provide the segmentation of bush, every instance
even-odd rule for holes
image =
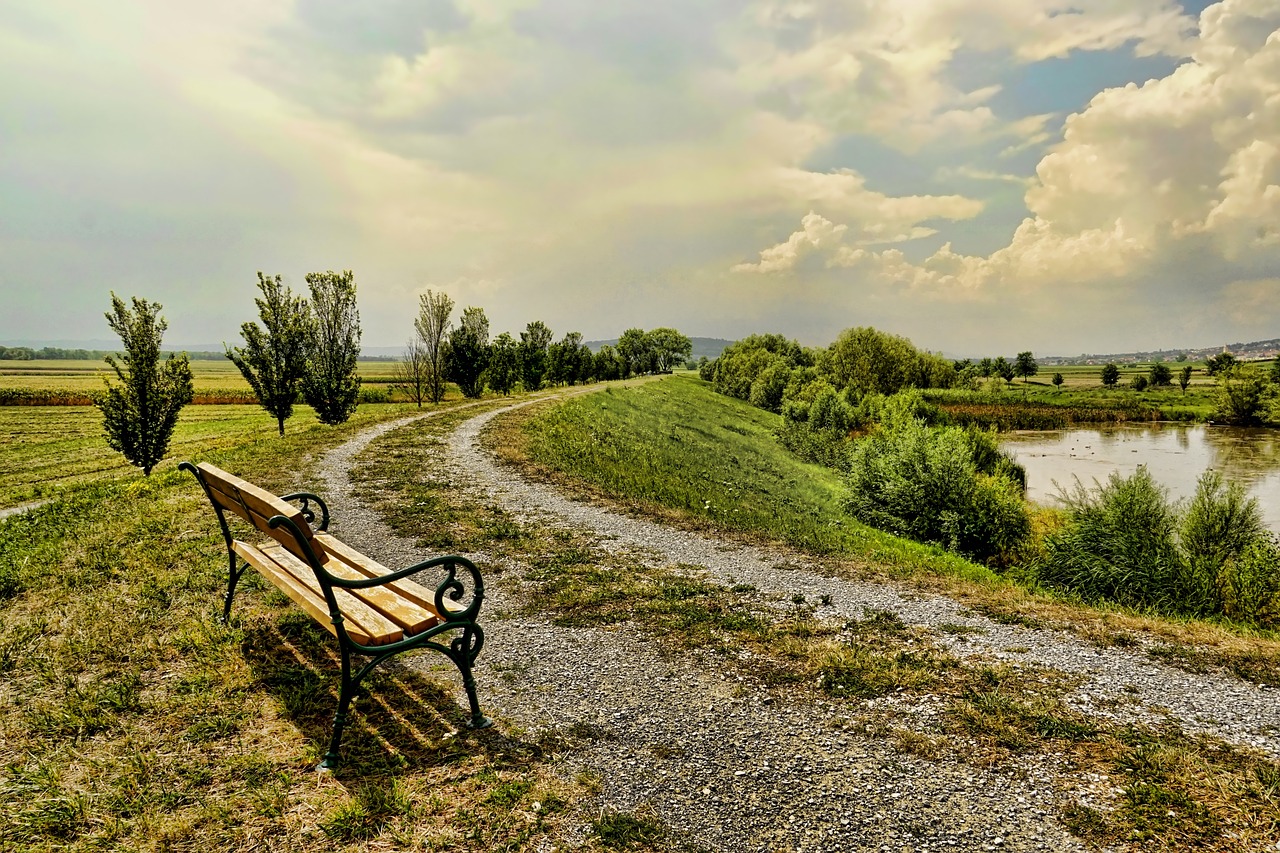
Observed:
[[[362,404],[377,404],[390,402],[391,398],[388,390],[382,388],[360,387],[358,394],[358,401]]]
[[[1020,482],[1026,478],[1010,475],[1016,464],[998,452],[988,453],[994,443],[988,436],[957,427],[930,428],[913,413],[919,394],[889,397],[880,429],[854,446],[848,464],[846,510],[866,524],[923,542],[936,543],[966,556],[1003,564],[1029,533],[1030,524]]]
[[[1043,583],[1076,592],[1087,601],[1108,600],[1134,607],[1151,607],[1166,612],[1173,611],[1185,590],[1183,572],[1176,544],[1176,520],[1164,493],[1143,465],[1128,479],[1113,473],[1107,483],[1089,491],[1077,480],[1073,491],[1061,491],[1058,498],[1065,504],[1070,521],[1062,529],[1045,537],[1044,556],[1035,571]]]
[[[1074,491],[1060,495],[1067,508],[1069,523],[1046,538],[1043,555],[1035,567],[1036,576],[1046,584],[1074,591],[1086,600],[1105,600],[1164,613],[1197,616],[1220,616],[1261,625],[1280,624],[1280,553],[1262,522],[1256,502],[1247,498],[1239,485],[1224,486],[1219,474],[1210,471],[1200,478],[1195,495],[1182,512],[1170,504],[1164,491],[1154,482],[1146,468],[1142,467],[1128,478],[1113,474],[1107,483],[1089,491],[1077,481]]]

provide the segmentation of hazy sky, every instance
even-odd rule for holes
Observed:
[[[827,344],[842,328],[870,324],[945,352],[1064,354],[1212,344],[1280,336],[1280,0],[787,0],[115,0],[6,0],[0,7],[0,339],[107,339],[108,290],[162,301],[172,343],[238,342],[239,323],[254,317],[255,271],[278,272],[297,290],[308,270],[354,269],[367,345],[400,345],[409,337],[418,294],[430,288],[486,310],[497,333],[541,318],[555,331],[606,339],[629,327],[673,326],[690,335],[729,337],[776,330],[810,344]]]

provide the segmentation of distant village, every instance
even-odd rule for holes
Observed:
[[[1280,357],[1280,338],[1246,343],[1230,343],[1223,346],[1197,349],[1181,349],[1114,354],[1084,354],[1073,357],[1049,356],[1037,359],[1040,366],[1124,364],[1129,363],[1203,361],[1222,352],[1229,352],[1240,361],[1265,361]]]

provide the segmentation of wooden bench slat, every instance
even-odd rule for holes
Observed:
[[[437,624],[441,621],[432,608],[424,608],[398,594],[391,585],[361,589],[343,590],[349,594],[358,598],[401,627],[407,635],[412,636]],[[334,576],[349,580],[366,580],[368,576],[337,559],[328,558],[323,567]]]
[[[369,558],[327,533],[316,533],[314,540],[321,545],[324,551],[367,577],[382,577],[392,572],[388,568]],[[385,588],[393,590],[399,595],[437,616],[441,616],[436,609],[434,601],[434,592],[411,580],[405,578],[387,584]]]
[[[208,463],[200,463],[197,467],[201,470],[215,500],[226,509],[230,510],[262,532],[278,541],[302,560],[307,558],[291,531],[285,528],[272,529],[268,523],[271,518],[278,515],[288,518],[295,523],[309,544],[313,533],[300,508],[291,504],[259,487]]]
[[[404,632],[400,626],[348,591],[334,588],[334,593],[339,609],[347,622],[358,626],[361,632],[371,638],[371,642],[359,641],[365,644],[379,645],[397,641],[403,638]],[[270,543],[260,546],[260,550],[323,600],[323,593],[314,572],[310,566],[280,545]],[[324,620],[329,621],[327,614]]]
[[[337,634],[330,617],[327,603],[322,596],[309,586],[304,584],[272,558],[256,547],[239,539],[232,542],[234,551],[262,574],[320,624],[332,633]],[[362,644],[372,644],[373,638],[358,625],[348,625],[347,629],[353,640]],[[278,549],[280,546],[269,546]]]

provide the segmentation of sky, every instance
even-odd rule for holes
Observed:
[[[162,302],[169,344],[238,343],[240,323],[255,318],[256,272],[279,273],[298,292],[308,271],[354,269],[366,346],[400,346],[410,337],[419,297],[429,289],[485,310],[495,333],[541,319],[556,332],[606,340],[631,327],[671,326],[691,336],[731,338],[777,331],[808,345],[826,345],[844,328],[871,325],[947,354],[1127,352],[1280,337],[1280,0],[608,0],[114,0],[8,0],[0,6],[0,340],[108,340],[109,292]]]

